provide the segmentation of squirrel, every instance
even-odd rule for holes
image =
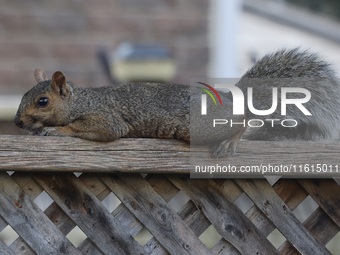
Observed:
[[[225,157],[230,153],[234,155],[238,141],[242,137],[252,140],[274,140],[291,139],[320,141],[325,140],[339,140],[340,130],[340,87],[329,64],[323,60],[316,54],[298,49],[283,49],[268,55],[257,61],[251,69],[246,72],[236,85],[247,96],[247,87],[254,87],[257,100],[253,103],[256,109],[269,109],[272,104],[272,87],[298,87],[308,89],[314,98],[305,104],[313,116],[305,116],[295,105],[288,105],[286,118],[296,120],[298,124],[295,128],[288,128],[268,123],[260,127],[251,128],[246,125],[220,125],[212,130],[212,120],[218,116],[232,117],[235,122],[253,118],[262,120],[268,117],[254,115],[248,110],[242,115],[232,116],[232,105],[233,99],[231,93],[218,92],[225,107],[216,107],[213,113],[201,118],[201,96],[204,92],[199,89],[194,90],[188,85],[182,85],[167,83],[137,82],[111,86],[91,88],[81,88],[66,80],[65,75],[59,71],[55,72],[50,81],[42,68],[37,68],[34,73],[37,85],[27,92],[23,97],[14,120],[17,126],[36,135],[51,136],[69,136],[98,141],[108,142],[123,137],[168,138],[178,139],[199,144],[211,144],[213,155],[218,158]],[[270,116],[271,120],[282,118],[279,111],[275,110]],[[208,99],[208,108],[214,106]],[[292,82],[285,82],[288,78]]]

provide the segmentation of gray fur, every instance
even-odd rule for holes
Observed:
[[[295,119],[300,124],[295,128],[284,128],[279,125],[272,127],[268,124],[260,128],[248,128],[243,138],[262,140],[299,139],[319,141],[320,140],[339,140],[340,128],[340,122],[339,83],[329,65],[315,54],[297,49],[291,50],[281,50],[273,54],[267,55],[257,62],[241,79],[237,85],[247,97],[247,87],[254,87],[254,92],[257,99],[254,103],[255,109],[269,109],[272,103],[272,87],[298,87],[308,89],[312,95],[312,99],[304,105],[311,112],[313,116],[306,116],[294,106],[288,106],[287,115],[282,117],[278,108],[270,117],[256,116],[249,112],[244,116],[232,117],[232,98],[230,93],[220,93],[223,103],[227,107],[215,107],[214,113],[204,116],[200,114],[200,103],[202,91],[198,89],[191,93],[189,86],[173,84],[149,83],[130,83],[117,86],[112,86],[97,88],[77,88],[72,83],[67,83],[66,95],[58,96],[58,89],[51,89],[51,80],[41,82],[28,92],[24,96],[15,119],[16,124],[26,130],[42,135],[54,135],[73,136],[91,140],[112,141],[121,137],[137,137],[172,138],[212,145],[213,154],[217,157],[225,157],[228,151],[234,153],[239,139],[244,132],[246,128],[232,127],[220,127],[212,128],[212,120],[223,116],[240,121],[245,118],[262,119],[266,118],[279,119]],[[37,109],[30,115],[25,111],[34,104],[39,96],[47,92],[53,94],[57,103],[41,109]],[[214,107],[213,103],[208,100],[208,107]],[[57,77],[63,74],[59,71]],[[292,95],[297,98],[301,95]]]
[[[247,87],[254,87],[254,94],[258,96],[254,104],[255,109],[270,109],[272,102],[272,87],[296,87],[308,89],[311,93],[312,97],[304,106],[311,112],[312,116],[306,116],[298,109],[293,105],[288,105],[287,110],[287,116],[281,116],[280,111],[280,104],[274,114],[264,118],[278,119],[294,119],[298,121],[298,126],[295,128],[287,128],[277,125],[273,128],[268,124],[261,128],[248,128],[243,138],[254,140],[271,140],[294,139],[320,141],[339,140],[340,130],[340,106],[339,95],[340,89],[339,82],[329,64],[323,60],[316,54],[296,49],[291,50],[281,50],[273,54],[267,55],[255,63],[255,64],[242,78],[237,85],[247,95]],[[263,116],[258,116],[248,113],[248,118],[264,119]],[[299,98],[299,94],[292,94],[291,98]],[[281,102],[280,90],[278,103]]]

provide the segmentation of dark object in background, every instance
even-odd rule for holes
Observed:
[[[112,76],[110,69],[110,62],[108,54],[108,50],[107,49],[102,47],[97,52],[97,56],[107,78],[110,84],[114,84],[115,82]]]
[[[150,82],[168,82],[176,75],[176,64],[169,49],[159,45],[149,45],[126,43],[121,43],[114,52],[110,52],[102,47],[98,52],[98,56],[105,72],[111,84],[115,82],[149,81]]]
[[[326,15],[330,15],[340,20],[340,1],[338,0],[285,0],[286,2],[301,6],[306,8],[317,13],[320,13]]]

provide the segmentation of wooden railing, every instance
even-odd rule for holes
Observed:
[[[190,179],[190,154],[188,145],[179,141],[151,139],[123,139],[110,143],[100,143],[71,138],[16,136],[0,136],[0,232],[9,225],[20,236],[9,246],[0,240],[0,254],[186,254],[332,254],[325,246],[340,230],[340,188],[333,179],[299,179],[281,179],[272,186],[264,179]],[[241,141],[237,155],[223,160],[239,166],[246,164],[260,164],[264,162],[288,162],[289,156],[292,162],[304,164],[324,163],[337,165],[340,146],[336,144],[285,142],[257,142]],[[291,212],[305,200],[308,195],[320,206],[302,223]],[[199,238],[211,224],[222,238],[212,247],[207,247]],[[88,236],[77,248],[65,237],[76,225]],[[182,190],[190,199],[176,212],[168,203]],[[54,201],[44,212],[37,206],[34,201],[44,190]],[[277,228],[287,240],[279,248],[275,247],[266,237]],[[122,202],[111,214],[101,202],[112,193]],[[234,202],[242,194],[246,194],[254,204],[244,214]],[[145,227],[153,236],[143,247],[134,238]],[[206,147],[192,148],[192,153],[206,157],[210,153]],[[83,172],[78,178],[73,172]]]

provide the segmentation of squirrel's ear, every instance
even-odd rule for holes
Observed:
[[[60,71],[56,71],[52,76],[52,89],[58,92],[62,97],[66,97],[69,95],[69,91],[68,87],[66,83],[66,78],[64,74]]]
[[[39,83],[47,80],[47,76],[43,69],[39,67],[40,68],[36,68],[34,73],[34,77],[35,77],[37,83]]]

